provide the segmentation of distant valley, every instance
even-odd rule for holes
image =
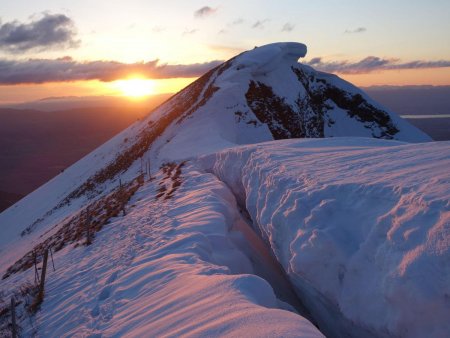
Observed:
[[[143,116],[147,115],[149,111],[167,99],[169,95],[160,95],[143,102],[132,102],[123,99],[105,98],[94,100],[67,99],[38,101],[34,103],[23,104],[13,108],[0,108],[0,212],[41,185]],[[62,110],[63,105],[68,108]]]

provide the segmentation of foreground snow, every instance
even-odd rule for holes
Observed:
[[[254,274],[254,262],[260,259],[238,230],[239,223],[245,223],[238,211],[235,200],[228,188],[211,174],[202,173],[187,167],[183,184],[172,199],[155,199],[156,191],[163,178],[158,174],[153,182],[146,183],[130,202],[127,216],[114,218],[106,229],[100,232],[92,246],[75,248],[69,247],[57,253],[55,263],[57,270],[49,272],[45,302],[30,326],[27,320],[23,321],[23,336],[31,336],[34,332],[43,337],[90,336],[129,337],[183,336],[210,337],[214,336],[303,337],[324,337],[311,323],[297,314],[291,306],[277,299],[272,288],[268,282]],[[31,268],[27,273],[16,275],[3,282],[2,289],[7,290],[27,279],[32,280],[33,272]],[[260,266],[268,266],[270,262],[261,262]],[[282,277],[272,276],[275,280]]]
[[[413,145],[354,138],[344,139],[285,141],[234,149],[202,158],[203,165],[228,185],[248,211],[254,224],[288,274],[298,293],[327,332],[356,333],[360,329],[378,336],[445,337],[450,331],[450,223],[450,142]]]
[[[182,170],[180,187],[173,193],[158,194],[162,185],[174,185],[162,171],[142,186],[127,205],[127,215],[113,218],[97,236],[92,246],[66,247],[55,254],[57,271],[49,273],[44,304],[32,321],[22,320],[23,335],[58,336],[82,335],[131,336],[175,336],[184,335],[207,336],[321,336],[320,332],[304,316],[312,320],[328,336],[374,336],[445,337],[449,331],[450,239],[449,231],[450,213],[450,143],[405,144],[400,142],[358,138],[277,141],[235,148],[189,160]],[[34,272],[30,269],[1,280],[0,289],[7,292],[27,280],[32,281]],[[25,244],[25,236],[11,242],[5,260],[15,257],[34,243]],[[31,234],[38,242],[53,232],[43,232],[53,227],[50,217],[48,226],[42,225],[42,237]],[[77,205],[66,207],[73,213]],[[9,267],[2,264],[2,273]]]

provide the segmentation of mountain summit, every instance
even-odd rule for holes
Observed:
[[[334,75],[316,71],[310,67],[297,62],[306,55],[307,49],[304,44],[288,42],[265,45],[243,53],[212,70],[172,98],[152,115],[154,119],[164,116],[176,124],[166,132],[170,143],[164,146],[164,152],[172,153],[180,150],[180,145],[192,144],[191,151],[199,153],[215,144],[218,150],[228,144],[244,144],[277,139],[336,137],[348,136],[369,137],[414,142],[431,141],[429,137],[395,114],[375,102],[362,91],[345,81]]]

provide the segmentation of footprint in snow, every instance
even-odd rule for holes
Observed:
[[[111,276],[107,279],[106,284],[109,284],[113,282],[117,279],[118,273],[118,271],[115,271],[115,272],[111,274]]]
[[[92,334],[86,337],[89,338],[101,338],[102,336],[102,334],[98,333],[94,334]]]
[[[91,311],[91,316],[95,318],[96,317],[100,314],[100,309],[98,304],[96,304],[96,305]]]
[[[104,287],[100,293],[98,297],[99,301],[102,301],[106,299],[110,296],[111,292],[111,286],[107,285],[109,286]]]

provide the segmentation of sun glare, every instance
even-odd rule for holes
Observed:
[[[114,82],[114,86],[125,96],[135,98],[139,98],[147,96],[154,94],[154,90],[155,84],[153,80],[135,78],[133,79],[119,80]]]

